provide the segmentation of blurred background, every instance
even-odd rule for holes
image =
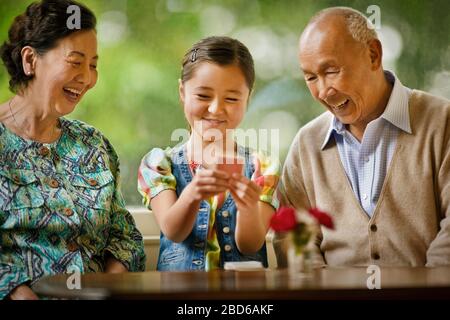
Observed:
[[[128,205],[139,206],[142,200],[136,189],[137,169],[141,159],[151,148],[177,145],[178,141],[170,141],[174,129],[187,127],[178,99],[178,81],[182,56],[197,41],[204,37],[214,35],[227,35],[237,38],[249,47],[256,64],[256,84],[242,128],[279,129],[279,152],[283,162],[293,137],[300,127],[324,111],[323,107],[312,100],[302,77],[297,60],[297,39],[308,20],[316,11],[329,6],[350,6],[370,16],[374,13],[366,11],[370,5],[379,5],[381,16],[381,28],[377,30],[383,44],[385,68],[395,71],[405,86],[425,90],[450,99],[450,0],[368,1],[361,0],[337,1],[226,0],[219,1],[195,0],[80,0],[94,11],[98,18],[99,62],[99,80],[96,87],[87,94],[70,118],[80,119],[98,128],[110,139],[121,159],[122,189]],[[0,41],[4,41],[13,18],[24,11],[31,0],[0,0]],[[0,101],[5,101],[13,95],[8,89],[8,76],[3,65],[0,69]]]

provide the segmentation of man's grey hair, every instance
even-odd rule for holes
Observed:
[[[352,8],[346,7],[330,7],[332,8],[327,8],[320,11],[309,20],[308,26],[316,22],[321,21],[325,21],[329,17],[343,17],[348,30],[351,36],[357,41],[363,44],[367,44],[374,39],[378,39],[378,36],[372,23],[360,12]]]

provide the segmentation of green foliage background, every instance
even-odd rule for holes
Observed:
[[[383,0],[377,1],[353,0],[343,1],[321,0],[313,1],[237,0],[221,1],[207,0],[81,0],[96,13],[99,24],[113,20],[126,26],[126,34],[117,43],[99,41],[99,83],[85,98],[70,117],[78,118],[99,128],[112,142],[121,158],[122,186],[127,203],[131,205],[139,205],[142,199],[136,190],[136,173],[141,157],[152,148],[177,144],[170,139],[173,129],[186,127],[178,96],[178,82],[181,58],[192,44],[226,24],[219,16],[204,24],[208,8],[220,8],[232,16],[232,26],[224,34],[232,36],[239,35],[239,30],[253,28],[268,31],[276,37],[292,42],[291,47],[295,49],[298,36],[310,17],[318,10],[331,6],[350,6],[366,14],[369,5],[378,5],[381,10],[381,23],[393,27],[401,36],[403,45],[400,56],[394,61],[395,71],[404,84],[412,88],[432,89],[437,76],[441,89],[437,92],[449,98],[450,78],[448,74],[450,67],[450,1],[445,0],[437,1],[416,0],[402,1]],[[281,132],[281,161],[285,157],[289,143],[297,129],[323,111],[321,106],[312,101],[300,73],[294,54],[282,54],[256,65],[257,81],[243,128],[279,128]],[[13,18],[24,11],[30,0],[0,0],[0,41],[4,41]],[[271,77],[260,77],[260,70],[265,64],[278,63],[281,58],[285,68]],[[0,101],[5,101],[13,95],[8,91],[8,76],[4,67],[0,71]],[[270,124],[271,113],[286,112],[277,120]],[[269,58],[272,51],[279,50],[276,42],[266,48]],[[286,117],[293,121],[295,128],[284,126]],[[124,14],[116,19],[110,11]],[[110,25],[103,24],[103,29],[107,32]]]

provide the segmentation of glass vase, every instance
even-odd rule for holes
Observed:
[[[288,249],[287,253],[287,257],[288,269],[290,276],[307,276],[311,275],[313,269],[312,254],[312,250],[306,246],[301,248],[297,248],[294,244],[291,244]]]

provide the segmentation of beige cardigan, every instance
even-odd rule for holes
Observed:
[[[341,162],[337,147],[333,138],[323,150],[321,149],[332,115],[326,112],[302,128],[295,137],[284,166],[280,189],[284,201],[300,209],[315,207],[331,213],[335,223],[335,231],[323,228],[317,241],[322,255],[318,255],[319,262],[332,266],[365,266],[371,264],[386,266],[434,266],[450,264],[450,102],[414,89],[409,100],[410,118],[412,134],[401,131],[398,137],[396,149],[386,176],[378,202],[371,219],[363,210],[354,194]]]

